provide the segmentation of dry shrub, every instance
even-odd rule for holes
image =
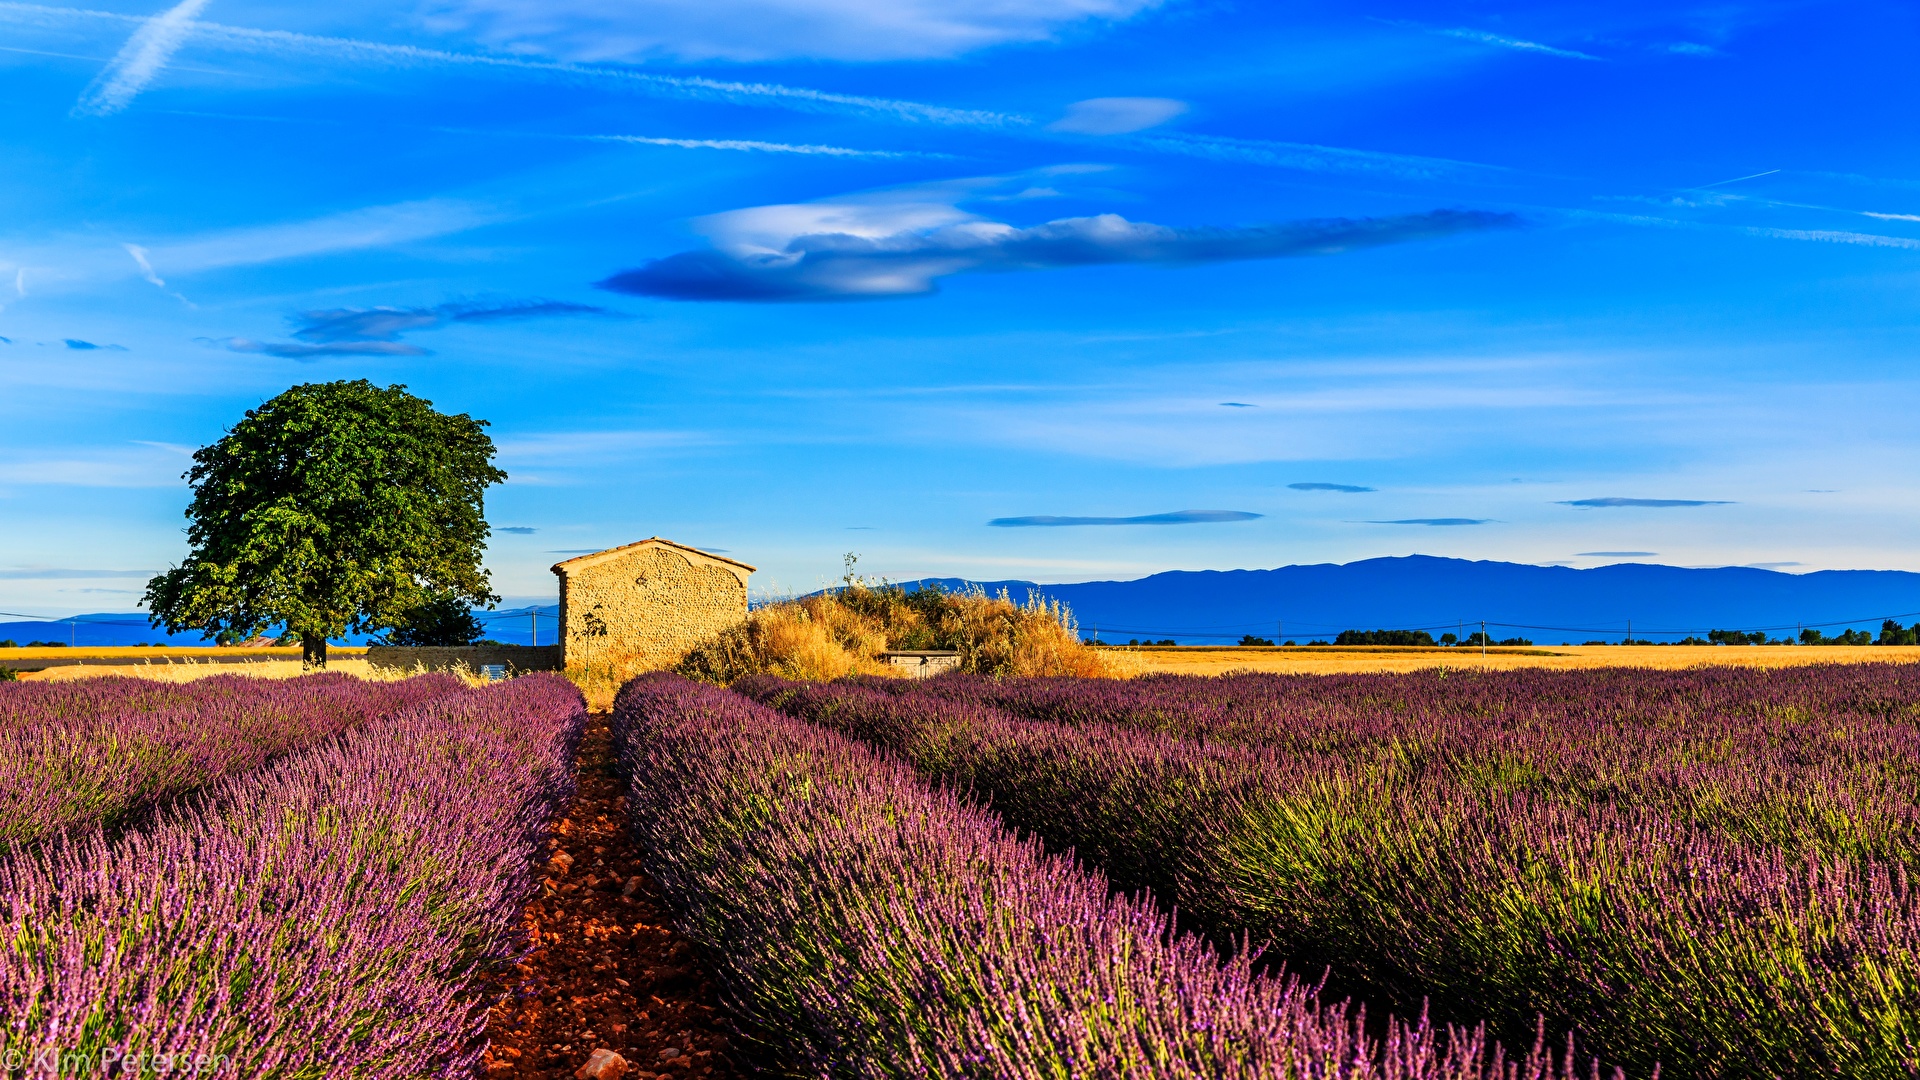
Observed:
[[[828,680],[854,674],[891,674],[877,655],[886,650],[952,650],[961,653],[962,670],[995,676],[1066,675],[1098,677],[1122,674],[1099,652],[1081,642],[1070,611],[1062,605],[1034,599],[1023,605],[1013,603],[1004,591],[992,597],[977,589],[959,594],[931,588],[909,592],[897,586],[853,584],[843,589],[765,605],[752,612],[744,623],[719,634],[692,650],[676,670],[691,677],[723,685],[745,675],[767,673],[800,680]]]

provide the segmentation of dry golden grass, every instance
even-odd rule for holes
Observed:
[[[1231,671],[1321,674],[1413,671],[1438,667],[1507,670],[1525,668],[1564,669],[1606,667],[1673,669],[1712,665],[1774,667],[1824,663],[1920,662],[1920,646],[1674,646],[1541,646],[1523,649],[1490,648],[1484,660],[1474,648],[1365,647],[1344,649],[1336,647],[1263,648],[1259,647],[1131,647],[1102,649],[1103,654],[1118,654],[1132,660],[1136,673],[1161,672],[1212,676]]]
[[[141,650],[43,650],[67,658],[80,654],[88,660],[122,659],[112,653],[132,652],[142,657],[142,662],[121,664],[97,663],[56,667],[18,673],[19,681],[63,681],[110,676],[134,677],[174,683],[187,682],[219,675],[234,675],[248,678],[289,679],[306,674],[296,648],[289,659],[274,658],[240,663],[197,662],[175,657],[148,659]],[[425,673],[427,668],[417,665],[411,669],[372,666],[364,657],[364,649],[356,649],[349,655],[331,659],[326,670],[369,681],[394,681]],[[486,684],[486,678],[459,664],[449,672],[473,685]],[[41,659],[46,656],[15,657],[29,650],[6,650],[0,653],[7,658]]]
[[[0,659],[21,661],[34,660],[86,660],[121,659],[131,664],[147,662],[180,664],[205,661],[214,657],[226,658],[243,657],[249,662],[284,659],[298,660],[302,654],[298,646],[284,647],[241,648],[128,646],[110,647],[0,648]],[[329,657],[363,657],[367,651],[366,646],[330,646]]]
[[[846,589],[768,604],[752,612],[746,621],[693,649],[676,669],[685,675],[725,685],[744,675],[767,673],[798,680],[823,681],[855,674],[897,675],[878,655],[890,649],[959,651],[963,670],[995,675],[1069,675],[1104,677],[1124,675],[1132,665],[1081,643],[1070,612],[1055,603],[1014,604],[1004,593],[905,593],[897,587],[853,585]]]

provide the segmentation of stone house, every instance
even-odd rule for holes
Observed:
[[[754,566],[656,537],[562,562],[551,567],[559,578],[561,651],[563,667],[609,664],[625,672],[671,667],[695,644],[747,618],[747,583]]]

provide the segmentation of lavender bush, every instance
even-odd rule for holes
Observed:
[[[1218,941],[1248,933],[1303,970],[1333,969],[1334,985],[1403,1011],[1430,995],[1441,1016],[1488,1018],[1498,1035],[1521,1036],[1544,1014],[1553,1032],[1577,1032],[1606,1059],[1643,1072],[1661,1063],[1672,1076],[1920,1076],[1920,920],[1904,860],[1879,858],[1851,838],[1893,844],[1907,820],[1888,804],[1856,803],[1895,822],[1816,824],[1781,842],[1761,842],[1785,818],[1775,794],[1740,780],[1735,762],[1717,762],[1700,774],[1636,767],[1618,747],[1585,743],[1593,725],[1556,737],[1515,724],[1516,740],[1401,729],[1401,720],[1354,719],[1363,737],[1322,716],[1256,745],[1213,742],[1081,718],[1069,723],[1030,721],[947,694],[869,686],[806,686],[758,679],[735,686],[795,714],[902,753],[928,775],[988,799],[1006,820],[1105,869],[1122,889],[1151,888]],[[1762,716],[1744,722],[1762,735],[1732,739],[1743,722],[1721,717],[1711,738],[1757,756],[1751,768],[1814,785],[1833,784],[1842,800],[1903,774],[1896,733],[1860,723],[1825,735],[1842,749],[1769,742],[1769,724],[1800,721]],[[1650,726],[1628,749],[1695,739],[1694,725]],[[1537,778],[1575,775],[1612,768],[1616,785],[1560,786]],[[1652,778],[1689,780],[1692,793],[1663,804]]]
[[[279,681],[220,676],[178,686],[131,678],[108,678],[61,683],[10,684],[0,690],[0,854],[59,832],[95,824],[114,827],[161,802],[225,777],[246,773],[279,756],[326,741],[341,733],[428,700],[458,692],[464,684],[449,675],[428,675],[396,682],[370,683],[335,673]]]
[[[433,697],[396,716],[248,775],[224,781],[141,830],[109,842],[103,830],[49,842],[0,862],[0,1051],[88,1074],[129,1071],[124,1062],[213,1063],[212,1074],[251,1077],[402,1077],[474,1075],[482,1048],[486,979],[520,959],[517,917],[537,884],[534,866],[549,819],[571,790],[570,764],[586,717],[579,693],[560,676],[534,675],[489,688]]]
[[[994,817],[922,782],[908,766],[820,728],[783,717],[731,693],[664,674],[630,681],[615,706],[616,743],[631,777],[630,810],[653,873],[690,934],[707,948],[740,1013],[785,1067],[798,1074],[845,1077],[1246,1077],[1539,1078],[1562,1075],[1541,1052],[1512,1063],[1479,1032],[1388,1023],[1381,1041],[1369,1040],[1361,1014],[1324,1004],[1297,982],[1258,974],[1247,955],[1225,962],[1195,937],[1177,934],[1150,903],[1113,896],[1105,880],[1008,833]]]

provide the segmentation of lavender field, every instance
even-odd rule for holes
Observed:
[[[628,682],[611,717],[625,812],[647,879],[731,1010],[737,1063],[774,1075],[853,1077],[1192,1077],[1520,1080],[1920,1076],[1920,680],[1909,666],[1133,679],[738,680],[730,691],[661,673]],[[588,718],[579,692],[560,676],[532,675],[481,690],[433,677],[376,685],[335,676],[172,685],[112,680],[0,688],[0,1060],[48,1060],[72,1075],[154,1072],[200,1060],[231,1076],[478,1077],[488,1062],[488,1017],[532,947],[521,929]],[[613,980],[623,971],[612,954],[587,966]]]
[[[33,786],[9,787],[5,819],[16,845],[0,867],[0,1058],[58,1076],[187,1072],[229,1076],[474,1076],[495,979],[524,953],[517,917],[538,883],[536,864],[552,813],[570,791],[572,759],[586,717],[581,696],[564,678],[539,675],[476,691],[439,677],[382,685],[324,676],[283,683],[211,680],[183,687],[108,681],[0,694],[11,772]],[[84,800],[34,774],[34,753],[61,777],[92,754],[109,764]],[[106,822],[145,802],[149,819],[111,830]]]
[[[775,1068],[794,1075],[881,1077],[1349,1077],[1535,1080],[1576,1075],[1569,1060],[1538,1052],[1511,1056],[1479,1030],[1388,1022],[1373,1036],[1360,1009],[1325,1002],[1294,978],[1261,973],[1246,954],[1226,960],[1199,939],[1180,932],[1149,902],[1113,895],[1106,878],[1011,832],[991,813],[921,778],[907,763],[815,725],[789,719],[728,692],[663,674],[629,682],[615,706],[616,736],[630,776],[634,825],[652,859],[651,872],[708,950]]]
[[[314,745],[419,703],[458,692],[463,684],[448,675],[430,675],[396,682],[368,683],[342,675],[316,675],[293,680],[260,680],[228,675],[180,685],[125,678],[11,685],[0,696],[0,854],[49,835],[90,824],[112,827],[154,805],[226,777],[246,773],[283,754]]]
[[[1103,873],[1118,889],[1150,896],[1222,947],[1245,938],[1307,977],[1329,972],[1328,996],[1354,995],[1377,1010],[1488,1025],[1496,1037],[1524,1046],[1539,1022],[1635,1075],[1910,1077],[1920,1070],[1920,922],[1910,875],[1920,857],[1914,822],[1920,774],[1920,680],[1909,666],[1750,671],[1525,673],[1521,674],[1196,679],[865,682],[813,685],[746,679],[734,688],[791,714],[892,753],[929,779],[985,803],[1007,824]]]

